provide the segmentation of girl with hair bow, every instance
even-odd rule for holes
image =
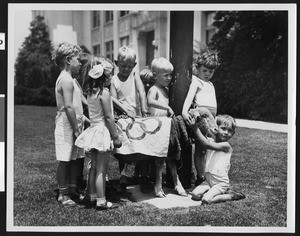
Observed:
[[[83,70],[84,77],[83,86],[84,91],[87,95],[87,101],[89,109],[89,115],[91,123],[90,127],[83,131],[76,140],[75,145],[91,152],[91,168],[89,173],[88,182],[90,191],[88,205],[95,207],[96,210],[106,210],[118,207],[119,206],[106,200],[105,190],[106,186],[106,178],[107,170],[113,149],[121,147],[122,145],[121,141],[116,129],[113,114],[113,106],[111,96],[107,86],[109,86],[111,81],[113,69],[113,64],[106,57],[91,57],[84,67]]]

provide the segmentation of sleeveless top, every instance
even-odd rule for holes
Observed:
[[[100,91],[96,92],[98,93],[93,93],[88,95],[87,97],[87,101],[89,109],[89,115],[91,123],[91,126],[96,125],[102,122],[104,122],[104,116],[103,109],[100,102],[99,97],[100,96],[99,93]],[[111,100],[111,105],[110,103],[112,113],[113,115],[113,104]],[[106,88],[104,88],[104,90],[109,90]]]
[[[105,123],[103,109],[101,102],[99,98],[99,91],[96,93],[88,94],[87,99],[89,110],[89,116],[91,123],[91,125],[78,136],[75,142],[75,145],[87,151],[94,149],[101,152],[106,152],[112,150],[113,146],[111,137],[108,129]],[[112,100],[110,106],[113,115],[113,105]],[[108,90],[107,87],[103,89]]]
[[[124,82],[119,79],[117,75],[114,75],[111,82],[115,88],[117,93],[117,98],[120,103],[125,106],[128,110],[133,112],[137,116],[141,116],[140,105],[139,100],[139,96],[136,89],[135,82],[134,72],[132,72]]]
[[[155,86],[153,86],[149,89],[152,90],[156,90],[158,94],[158,98],[157,96],[156,100],[165,105],[169,105],[169,98],[164,96],[160,90]],[[150,113],[151,116],[167,116],[168,114],[167,110],[160,109],[153,107],[149,106],[148,109]]]
[[[207,82],[195,76],[192,76],[192,81],[191,86],[196,86],[199,88],[196,93],[194,99],[195,105],[197,106],[210,107],[216,109],[217,109],[217,104],[215,90],[214,85],[209,81]]]
[[[81,97],[82,95],[81,90],[78,85],[76,81],[71,76],[69,73],[64,70],[60,73],[60,74],[56,82],[55,88],[55,92],[56,100],[58,111],[62,112],[65,111],[64,105],[63,102],[63,97],[58,91],[58,85],[61,79],[67,77],[69,77],[71,80],[72,78],[73,85],[73,106],[76,114],[76,118],[79,119],[83,118],[83,109]]]
[[[230,161],[232,153],[230,152],[226,153],[222,151],[217,151],[209,149],[208,148],[205,154],[205,172],[208,172],[219,177],[219,178],[223,179],[224,182],[228,182],[229,184],[229,179],[228,174],[230,167]],[[215,142],[211,139],[210,140],[211,142]]]

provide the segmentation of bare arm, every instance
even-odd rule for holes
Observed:
[[[78,125],[77,126],[76,115],[75,110],[73,104],[73,92],[74,88],[73,85],[73,81],[70,79],[62,79],[61,82],[61,86],[63,94],[64,105],[65,111],[71,126],[73,130],[73,132],[76,138],[79,134]]]
[[[168,111],[168,113],[171,117],[174,113],[170,106],[167,105],[162,103],[157,100],[158,93],[157,89],[153,86],[148,92],[147,101],[148,99],[148,105],[152,107]]]
[[[192,125],[190,126],[194,132],[198,141],[202,144],[205,148],[214,150],[218,151],[222,151],[226,153],[231,152],[232,152],[232,148],[230,144],[227,142],[218,142],[220,143],[211,142],[205,137],[197,126],[197,125],[194,119],[192,117]]]
[[[104,89],[100,99],[103,109],[104,118],[111,136],[112,140],[114,141],[115,145],[119,143],[120,145],[120,146],[117,145],[116,147],[120,147],[121,145],[121,140],[120,142],[119,136],[116,129],[114,119],[111,108],[111,96],[108,90]]]
[[[83,94],[81,94],[81,98],[82,102],[84,105],[88,105],[87,102],[87,100]]]
[[[188,111],[192,103],[198,88],[193,82],[190,85],[188,93],[185,99],[182,111],[182,115],[185,121],[189,124],[191,124],[191,119],[193,118],[189,115]]]
[[[147,111],[147,102],[146,95],[143,83],[142,82],[139,75],[137,74],[139,73],[135,73],[135,77],[134,75],[135,80],[136,88],[139,94],[140,101],[141,107],[141,112],[143,116],[146,115]]]

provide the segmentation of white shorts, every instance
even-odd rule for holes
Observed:
[[[55,119],[55,145],[56,159],[59,161],[63,161],[68,162],[72,160],[76,160],[78,158],[82,158],[86,155],[84,155],[84,150],[74,145],[75,140],[74,139],[73,131],[66,114],[65,112],[57,112],[57,115]],[[79,128],[83,127],[82,126],[82,123],[79,119],[78,122]]]
[[[214,188],[218,189],[223,195],[229,188],[229,181],[224,181],[224,179],[219,178],[216,176],[208,172],[205,172],[205,182],[201,183],[204,185],[206,184],[209,185],[210,188]]]

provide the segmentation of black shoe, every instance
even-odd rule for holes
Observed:
[[[231,197],[232,201],[234,201],[246,198],[246,196],[242,193],[230,190],[229,192],[228,190],[228,194],[232,196]]]
[[[146,177],[142,177],[140,181],[140,189],[143,194],[149,193],[153,190],[150,188],[150,182],[148,181]]]
[[[117,190],[116,190],[118,193],[122,193],[126,191],[126,189],[128,182],[127,176],[123,175],[122,174],[119,181],[119,185],[117,186]]]
[[[201,201],[203,196],[204,195],[196,195],[191,192],[190,193],[192,197],[190,198],[195,201]]]
[[[75,189],[70,189],[69,191],[69,195],[72,200],[76,201],[80,199],[80,193],[76,190],[78,189],[73,188]]]
[[[126,191],[126,187],[127,187],[125,184],[119,183],[116,190],[118,194],[119,193],[124,193]]]
[[[105,204],[100,205],[96,205],[95,210],[106,210],[115,209],[119,207],[119,205],[117,204],[106,201]]]

